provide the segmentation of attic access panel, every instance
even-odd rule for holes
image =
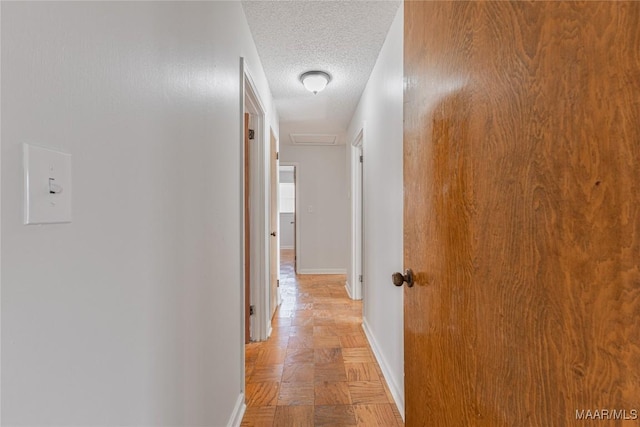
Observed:
[[[338,140],[338,136],[335,134],[299,134],[291,133],[290,136],[293,145],[337,145]]]

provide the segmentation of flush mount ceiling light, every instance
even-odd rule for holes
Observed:
[[[327,73],[322,71],[309,71],[304,73],[300,76],[300,80],[306,89],[316,94],[324,89],[331,80],[331,76]]]

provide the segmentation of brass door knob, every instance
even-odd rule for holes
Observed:
[[[392,281],[395,286],[401,286],[406,282],[408,287],[413,287],[414,283],[414,277],[413,273],[411,269],[407,269],[404,275],[403,274],[399,272],[393,273],[392,277]]]

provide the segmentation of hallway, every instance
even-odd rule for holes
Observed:
[[[349,300],[344,287],[344,275],[295,275],[293,265],[293,250],[283,250],[281,258],[281,287],[284,300],[273,318],[273,333],[267,342],[247,344],[246,349],[246,395],[247,407],[242,426],[381,426],[387,427],[404,425],[362,329],[362,302]]]

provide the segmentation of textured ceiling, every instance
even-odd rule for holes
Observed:
[[[400,3],[399,1],[299,1],[243,1],[244,10],[269,82],[281,122],[290,132],[344,132],[350,121]],[[324,91],[315,95],[307,91],[299,81],[300,74],[310,70],[321,70],[330,73],[333,79]],[[288,135],[281,134],[281,142],[288,140]]]

